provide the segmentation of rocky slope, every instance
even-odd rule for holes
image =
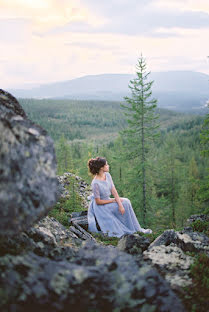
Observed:
[[[166,311],[188,311],[181,299],[184,292],[184,286],[192,283],[189,268],[194,259],[187,252],[203,253],[208,255],[208,236],[202,233],[194,232],[190,222],[194,222],[199,216],[193,217],[182,231],[167,230],[153,241],[144,235],[135,234],[122,236],[116,247],[99,243],[91,234],[86,231],[87,219],[85,210],[88,206],[87,197],[90,191],[88,185],[77,176],[84,212],[75,214],[71,218],[71,224],[68,229],[52,217],[47,214],[57,202],[70,196],[66,187],[69,183],[68,178],[73,175],[67,173],[60,177],[56,177],[56,162],[52,140],[48,137],[47,132],[31,122],[27,117],[17,101],[9,94],[0,89],[0,128],[1,132],[0,143],[0,211],[1,216],[0,233],[0,311],[7,311],[104,311],[139,311],[143,312]]]

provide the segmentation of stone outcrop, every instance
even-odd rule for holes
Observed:
[[[77,225],[78,225],[85,229],[86,230],[88,230],[88,223],[87,214],[88,210],[80,212],[75,212],[71,214],[71,218],[69,218],[70,225],[71,224],[76,226]]]
[[[209,256],[209,237],[203,233],[193,231],[191,226],[187,226],[181,231],[176,231],[172,229],[165,231],[150,244],[147,238],[139,238],[139,234],[124,236],[119,240],[117,248],[131,254],[138,256],[138,261],[142,262],[142,259],[157,269],[162,276],[168,281],[172,289],[181,294],[184,293],[184,287],[192,285],[192,278],[190,272],[190,268],[194,261],[194,257],[193,257],[187,253],[196,253],[194,254],[204,253]],[[186,225],[190,225],[196,220],[207,221],[209,216],[202,215],[194,215],[187,220]]]
[[[31,227],[33,223],[47,214],[49,210],[58,199],[56,194],[58,182],[56,176],[56,161],[54,147],[52,139],[48,136],[46,131],[29,120],[21,107],[15,98],[5,91],[0,90],[0,131],[1,135],[0,140],[0,217],[1,221],[0,226],[0,235],[14,235]]]
[[[167,230],[161,235],[153,242],[150,244],[149,249],[150,249],[155,246],[158,246],[163,245],[167,246],[173,243],[180,248],[185,252],[187,251],[192,252],[196,252],[198,253],[203,252],[209,255],[209,237],[206,235],[202,233],[198,232],[193,232],[190,227],[189,229],[185,228],[185,229],[181,231]]]
[[[13,256],[8,254],[0,258],[0,271],[5,270],[0,282],[8,286],[4,289],[4,300],[9,297],[12,304],[5,302],[3,307],[9,311],[12,306],[15,311],[31,310],[50,311],[89,311],[92,309],[99,311],[112,311],[115,309],[119,311],[174,311],[179,312],[184,311],[183,307],[176,295],[170,290],[168,285],[158,273],[148,265],[143,266],[140,270],[132,257],[113,248],[102,247],[97,244],[87,241],[69,261],[56,261],[50,260],[44,257],[40,257],[31,252],[23,255]]]
[[[138,234],[130,234],[128,235],[126,234],[122,236],[117,245],[117,248],[122,251],[126,252],[133,255],[136,254],[142,254],[142,252],[146,250],[150,244],[150,239],[144,236],[142,236]]]
[[[193,257],[187,255],[178,247],[174,244],[171,244],[167,246],[164,245],[154,246],[143,253],[143,260],[150,260],[149,263],[156,267],[160,273],[160,274],[164,276],[171,286],[171,288],[177,291],[181,291],[181,288],[192,284],[192,280],[190,274],[190,266],[194,261]]]
[[[9,93],[1,89],[0,90],[0,117],[5,119],[9,119],[12,117],[16,116],[20,116],[25,119],[27,119],[27,115],[26,114],[19,103],[16,99],[15,97],[14,97]]]

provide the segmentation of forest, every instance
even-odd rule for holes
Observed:
[[[119,102],[89,101],[39,99],[19,99],[20,103],[30,119],[44,128],[53,139],[57,158],[57,174],[61,175],[65,172],[71,172],[80,176],[90,183],[92,178],[88,172],[87,164],[88,158],[99,156],[106,157],[110,166],[110,172],[120,196],[129,198],[141,225],[155,229],[156,231],[169,228],[180,228],[191,214],[208,212],[208,175],[209,159],[203,155],[203,145],[201,141],[201,134],[206,116],[200,116],[187,113],[182,113],[161,109],[157,107],[155,112],[158,116],[159,130],[159,136],[155,142],[150,142],[150,152],[147,159],[147,211],[146,218],[143,222],[142,194],[140,190],[141,186],[136,174],[134,159],[128,159],[126,154],[129,149],[129,140],[122,133],[128,125],[124,109]]]

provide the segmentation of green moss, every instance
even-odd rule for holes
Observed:
[[[193,229],[193,231],[203,232],[205,234],[209,236],[209,221],[205,221],[198,220],[194,221],[191,225]]]
[[[116,237],[111,237],[105,236],[99,233],[92,233],[91,231],[91,235],[99,242],[101,242],[105,244],[106,245],[110,245],[117,246],[118,242],[120,238]]]
[[[205,307],[206,309],[207,304],[209,304],[209,296],[208,298],[209,290],[209,258],[206,254],[202,253],[198,254],[200,255],[195,256],[195,260],[194,262],[190,267],[190,271],[192,278],[192,285],[188,287],[188,286],[184,289],[186,294],[184,298],[182,298],[188,310],[188,311],[197,312],[206,312]]]

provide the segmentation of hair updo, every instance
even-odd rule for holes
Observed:
[[[100,169],[104,166],[105,166],[107,162],[105,158],[101,157],[95,157],[97,158],[92,158],[88,160],[88,164],[89,170],[93,175],[98,174]]]

